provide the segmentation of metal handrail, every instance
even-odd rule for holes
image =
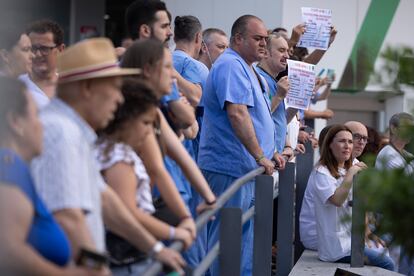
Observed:
[[[262,174],[266,171],[264,167],[260,167],[253,170],[241,177],[235,180],[229,188],[218,198],[216,202],[216,206],[212,209],[204,212],[198,216],[195,222],[197,231],[199,231],[224,205],[242,186],[253,179],[257,176]],[[162,264],[158,261],[154,261],[150,266],[144,273],[143,276],[151,276],[156,275],[162,271]],[[180,252],[184,249],[184,242],[176,240],[168,247],[179,252]]]
[[[215,208],[204,212],[198,216],[195,222],[197,231],[199,231],[224,205],[243,185],[265,172],[265,167],[258,167],[239,178],[235,180],[229,188],[217,199]],[[205,258],[195,270],[195,275],[200,274],[208,268],[217,256],[219,251],[219,240],[205,257]],[[158,261],[154,261],[144,273],[143,276],[151,276],[156,275],[162,271],[162,264]],[[255,213],[255,207],[253,206],[243,214],[242,219],[243,224],[253,217]],[[184,248],[184,243],[181,241],[174,241],[168,248],[181,252]],[[279,189],[276,187],[273,192],[273,199],[278,196]],[[294,149],[293,157],[296,157],[300,153]],[[286,162],[288,161],[286,157],[284,157]],[[273,161],[275,165],[275,161]]]

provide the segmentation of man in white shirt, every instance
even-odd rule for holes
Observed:
[[[414,174],[414,162],[407,164],[406,159],[408,157],[412,157],[413,155],[405,150],[404,149],[407,144],[409,144],[411,139],[406,137],[401,137],[400,132],[402,126],[407,125],[414,125],[414,120],[413,116],[407,113],[403,112],[402,113],[398,113],[392,116],[389,123],[390,137],[390,144],[384,147],[379,153],[376,160],[375,167],[378,169],[386,169],[405,168],[407,174]]]
[[[414,175],[414,161],[407,163],[406,158],[413,158],[413,154],[405,150],[404,149],[406,145],[410,143],[411,138],[403,137],[401,136],[400,132],[405,125],[414,125],[414,117],[408,113],[402,112],[393,115],[389,121],[390,139],[390,144],[384,147],[379,153],[376,160],[375,166],[377,169],[390,170],[400,168],[405,168],[405,173],[409,175]],[[414,275],[414,259],[410,259],[402,252],[399,265],[399,272],[408,275]]]
[[[58,54],[64,50],[65,46],[63,42],[63,29],[56,22],[49,20],[38,20],[40,21],[33,22],[26,31],[32,43],[32,51],[34,55],[31,73],[22,75],[19,78],[25,83],[34,99],[39,109],[41,109],[45,107],[55,95],[56,86],[58,77],[56,65]]]

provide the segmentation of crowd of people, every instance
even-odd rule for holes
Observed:
[[[318,111],[287,108],[284,102],[290,87],[287,72],[287,60],[292,58],[317,65],[326,51],[317,49],[310,54],[296,46],[306,27],[303,23],[294,27],[290,38],[285,28],[267,29],[261,18],[251,15],[240,16],[233,24],[230,35],[217,28],[204,28],[195,16],[177,16],[174,20],[174,34],[171,29],[172,17],[164,2],[157,0],[135,0],[125,11],[125,21],[130,37],[117,49],[108,38],[90,38],[66,47],[62,28],[56,22],[45,19],[30,23],[25,29],[14,26],[1,29],[0,62],[0,223],[1,227],[0,270],[10,275],[141,275],[154,258],[181,274],[187,269],[195,268],[219,239],[220,213],[203,228],[197,232],[194,220],[200,213],[215,208],[217,198],[238,178],[261,165],[269,176],[284,168],[286,163],[305,151],[305,142],[320,148],[321,157],[310,176],[303,203],[300,219],[301,240],[306,248],[318,250],[321,261],[350,262],[350,225],[341,219],[351,212],[352,177],[368,166],[358,160],[371,136],[363,124],[353,121],[325,128],[318,138],[304,123],[305,119],[321,118],[328,119],[334,115],[331,110]],[[379,152],[376,166],[388,168],[404,166],[406,140],[398,139],[396,128],[403,122],[414,122],[411,115],[401,112],[392,118],[390,124],[390,143]],[[241,274],[252,275],[253,221],[243,225]],[[224,206],[238,207],[245,211],[254,205],[254,181],[245,184]],[[393,270],[393,260],[379,250],[366,246],[367,263]],[[316,79],[312,103],[329,98],[334,76]],[[165,246],[176,240],[183,241],[185,251],[181,254]],[[216,260],[209,269],[208,275],[220,275],[219,264]],[[337,32],[332,26],[329,45],[334,42]],[[167,48],[172,37],[176,45],[174,51]]]
[[[350,121],[342,125],[328,125],[320,132],[319,143],[321,156],[310,175],[303,200],[300,215],[300,239],[306,249],[318,251],[319,258],[324,261],[349,263],[351,252],[351,232],[352,196],[353,177],[359,172],[367,168],[367,164],[359,160],[368,154],[376,159],[375,163],[370,165],[380,170],[404,168],[407,175],[413,175],[414,162],[406,163],[414,156],[403,148],[412,140],[402,135],[404,127],[414,124],[414,117],[406,112],[394,114],[391,118],[389,124],[390,135],[388,144],[382,144],[378,133],[373,129],[367,127],[358,121]],[[365,222],[365,237],[364,260],[366,264],[377,266],[393,271],[398,267],[398,271],[406,275],[413,275],[414,261],[404,254],[404,248],[393,248],[397,256],[391,256],[387,243],[391,237],[379,237],[374,234],[375,224],[371,219],[373,215],[367,212]],[[365,146],[371,143],[370,147]]]

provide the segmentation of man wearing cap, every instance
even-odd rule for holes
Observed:
[[[105,247],[103,220],[110,230],[124,238],[143,251],[150,253],[162,261],[178,270],[184,263],[181,257],[177,253],[164,248],[162,243],[158,242],[135,220],[110,187],[106,186],[97,168],[93,150],[96,137],[95,131],[105,127],[112,118],[117,106],[123,102],[121,91],[122,80],[121,76],[139,74],[138,69],[122,69],[118,67],[115,50],[111,42],[105,38],[96,38],[83,41],[67,49],[58,59],[58,69],[60,73],[57,90],[57,95],[43,111],[40,117],[44,128],[44,153],[32,163],[32,170],[35,180],[37,190],[54,216],[69,236],[75,257],[77,257],[81,248],[104,253]]]

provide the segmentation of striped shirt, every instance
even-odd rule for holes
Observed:
[[[86,222],[97,249],[101,251],[105,251],[104,231],[101,206],[101,193],[105,188],[105,184],[99,172],[94,153],[94,146],[96,135],[92,128],[70,107],[62,101],[56,98],[41,112],[40,117],[44,128],[43,147],[43,154],[32,161],[31,168],[39,194],[51,212],[67,209],[82,209],[85,213]]]

